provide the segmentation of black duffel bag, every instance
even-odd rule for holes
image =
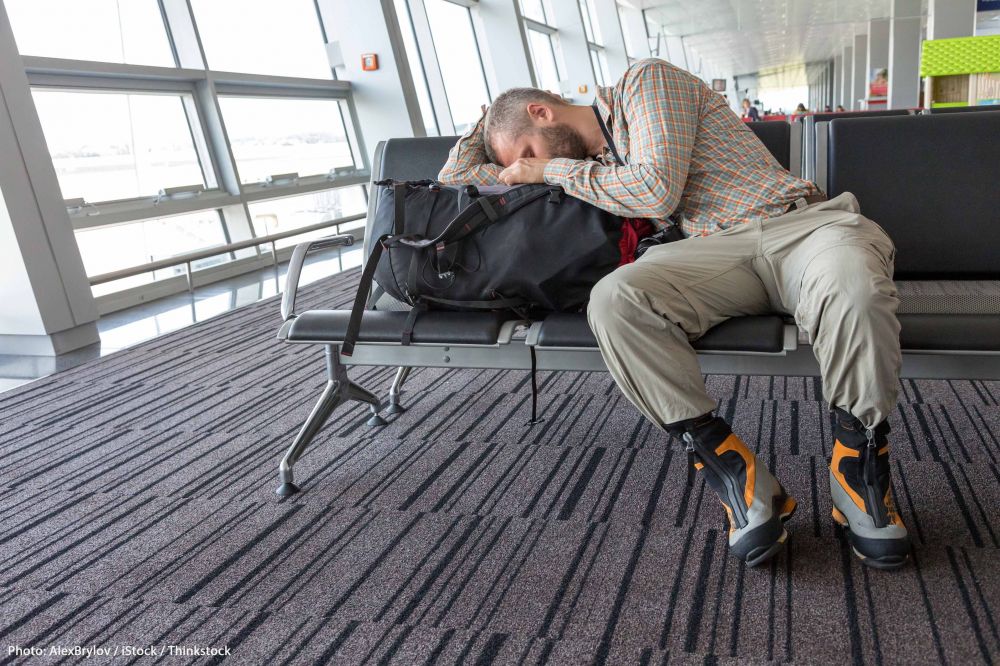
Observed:
[[[388,294],[413,307],[403,334],[402,344],[407,344],[417,312],[428,309],[484,310],[512,310],[526,317],[529,313],[578,311],[586,305],[593,285],[621,262],[622,218],[565,194],[560,187],[544,184],[508,186],[448,186],[432,181],[378,181],[378,200],[369,229],[374,242],[362,276],[351,319],[341,353],[350,356],[358,336],[363,310],[373,281]]]

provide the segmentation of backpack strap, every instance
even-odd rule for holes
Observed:
[[[394,234],[399,235],[403,234],[405,227],[404,223],[405,219],[405,199],[407,183],[403,182],[396,182],[392,184],[393,190],[394,203],[393,224]]]
[[[420,298],[409,312],[406,319],[401,336],[401,344],[407,346],[411,344],[412,340],[412,335],[416,319],[419,314],[428,310],[426,303]]]
[[[370,289],[374,279],[374,275],[385,246],[385,240],[390,236],[384,235],[376,240],[361,276],[344,340],[341,346],[341,354],[345,356],[351,356],[360,331],[363,313]]]

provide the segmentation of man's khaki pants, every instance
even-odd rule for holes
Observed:
[[[887,418],[896,401],[900,354],[897,292],[892,280],[894,247],[883,229],[860,214],[855,196],[845,193],[829,201],[817,203],[768,220],[740,225],[706,237],[694,237],[649,249],[637,262],[616,269],[594,287],[587,315],[608,368],[624,394],[648,418],[660,426],[699,416],[715,409],[717,403],[707,395],[696,355],[689,342],[730,317],[776,313],[790,314],[808,335],[822,373],[824,396],[831,405],[850,412],[870,428]]]

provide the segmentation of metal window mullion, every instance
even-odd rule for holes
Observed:
[[[187,0],[159,0],[161,12],[164,19],[168,39],[176,60],[181,67],[206,70],[208,65],[203,46],[193,13],[193,9]]]
[[[525,17],[522,17],[522,21],[528,29],[543,33],[550,35],[554,35],[559,31],[554,27],[545,23],[539,22],[533,19]]]
[[[189,82],[204,78],[205,74],[203,69],[117,63],[26,55],[20,57],[25,71],[30,76],[36,74],[62,75],[67,74],[81,77],[90,76],[97,78],[112,78]]]
[[[308,176],[301,179],[294,184],[275,186],[259,183],[245,185],[242,200],[250,203],[265,200],[291,197],[326,190],[336,189],[364,184],[370,179],[370,174],[366,171],[359,172],[333,178],[323,175]]]
[[[428,124],[432,125],[436,135],[442,134],[436,117],[424,118],[418,87],[422,87],[425,93],[430,97],[427,81],[427,72],[418,46],[416,56],[416,62],[411,62],[404,35],[404,31],[408,29],[410,35],[416,42],[411,13],[408,3],[404,0],[401,6],[406,13],[405,22],[399,17],[393,0],[382,0],[383,12],[386,17],[386,25],[393,51],[396,60],[405,102],[415,136],[426,136]],[[350,104],[354,118],[353,99]],[[432,117],[434,115],[433,102],[431,102]],[[419,72],[419,79],[414,73]]]
[[[89,205],[78,211],[70,214],[71,224],[74,230],[80,230],[170,216],[196,212],[238,203],[240,198],[217,190],[205,192],[198,196],[186,199],[168,200],[157,203],[156,197],[147,197]]]
[[[345,126],[346,135],[352,150],[356,152],[360,157],[360,168],[367,172],[370,168],[368,153],[365,147],[362,133],[358,129],[360,125],[354,100],[353,95],[349,95],[341,104],[341,116]],[[343,105],[346,104],[348,113],[346,117],[343,115]],[[359,160],[355,160],[355,166],[358,167]]]
[[[490,83],[491,79],[493,80],[492,90],[497,88],[497,83],[494,76],[492,76],[492,62],[490,65],[490,74],[487,73],[486,58],[483,57],[483,51],[480,45],[480,32],[478,27],[471,7],[467,7],[467,11],[469,23],[469,27],[472,32],[475,50],[480,66],[480,70],[486,90],[488,100],[492,102],[493,96]]]
[[[193,93],[195,81],[173,81],[158,79],[144,79],[117,77],[97,77],[87,74],[76,74],[64,73],[58,74],[36,73],[28,73],[29,84],[34,88],[46,88],[70,90],[81,90],[128,93],[155,93],[174,94]]]
[[[287,99],[313,99],[344,100],[350,97],[350,90],[338,88],[319,88],[308,86],[294,87],[285,83],[270,85],[264,82],[258,82],[242,84],[230,82],[220,82],[216,80],[214,74],[210,74],[217,95],[224,96],[236,96],[261,97]]]
[[[456,130],[452,117],[443,78],[434,45],[424,0],[407,0],[417,46],[425,65],[425,73],[433,107],[437,121],[442,133],[455,134]]]
[[[515,14],[518,24],[518,28],[522,43],[522,47],[527,61],[529,65],[529,72],[532,87],[540,87],[540,77],[536,71],[537,67],[534,61],[534,54],[531,46],[529,40],[528,32],[524,17],[521,11],[520,2],[514,1]]]
[[[231,89],[236,91],[258,89],[265,92],[273,91],[277,94],[286,94],[293,97],[295,92],[284,92],[280,91],[296,91],[301,95],[315,94],[334,97],[335,96],[345,97],[351,93],[352,88],[350,82],[335,80],[302,78],[232,72],[210,71],[208,75],[222,94],[227,94]]]

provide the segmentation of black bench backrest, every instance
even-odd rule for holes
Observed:
[[[849,190],[857,197],[863,214],[882,225],[897,246],[896,277],[919,278],[1000,279],[1000,140],[1000,113],[970,113],[920,116],[837,119],[830,123],[828,158],[828,191],[832,197]]]
[[[407,138],[391,139],[385,142],[380,159],[376,159],[376,171],[373,175],[373,180],[388,178],[399,180],[415,180],[435,178],[446,161],[450,148],[459,140],[454,135],[443,137]],[[789,169],[790,157],[790,127],[786,122],[761,122],[749,123],[755,133],[783,167]]]
[[[791,127],[789,123],[778,121],[759,121],[746,123],[784,169],[790,169],[791,135]]]
[[[797,120],[804,121],[806,117],[810,117],[816,122],[829,121],[840,118],[880,117],[885,116],[894,116],[911,115],[912,111],[905,109],[894,109],[892,110],[862,111],[827,112],[811,114],[811,116],[800,116]]]
[[[377,173],[373,174],[373,180],[392,178],[398,180],[412,180],[435,179],[446,161],[450,150],[459,138],[455,136],[446,136],[442,137],[410,138],[397,138],[386,141],[382,150],[381,159],[377,161]]]
[[[990,111],[1000,111],[1000,105],[980,105],[976,106],[934,108],[929,110],[930,114],[945,114],[971,112]]]

